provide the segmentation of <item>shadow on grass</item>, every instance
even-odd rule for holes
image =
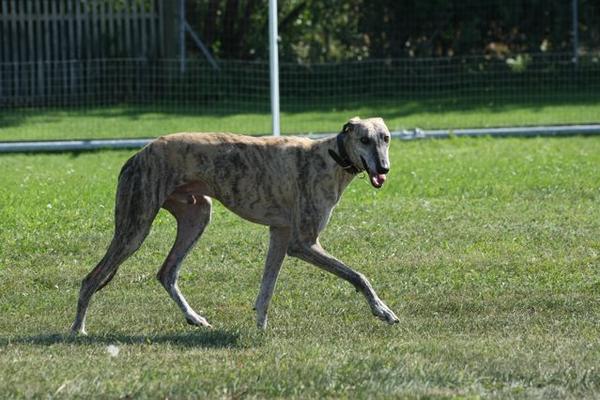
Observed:
[[[58,344],[91,345],[97,345],[122,344],[126,345],[147,344],[168,344],[179,347],[198,348],[244,348],[249,346],[249,343],[242,344],[239,333],[229,332],[225,330],[216,329],[209,331],[200,331],[160,335],[139,335],[113,334],[81,336],[74,336],[69,334],[51,333],[28,336],[10,338],[4,337],[0,337],[0,347],[4,347],[10,344],[24,344],[46,346]]]

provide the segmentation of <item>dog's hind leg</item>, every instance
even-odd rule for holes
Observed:
[[[283,261],[286,254],[291,232],[290,228],[270,227],[270,242],[260,289],[255,305],[255,309],[257,313],[257,326],[262,329],[266,329],[267,323],[267,313],[270,300],[271,300],[279,272]]]
[[[72,333],[77,333],[86,334],[85,329],[85,319],[87,310],[91,296],[110,282],[116,273],[119,266],[132,254],[138,249],[149,232],[153,218],[139,225],[130,225],[126,231],[119,230],[118,227],[105,255],[93,270],[83,279],[80,291],[76,317],[71,329]]]
[[[153,221],[160,207],[160,203],[165,194],[147,190],[144,182],[147,178],[137,166],[140,162],[135,155],[123,167],[118,183],[115,210],[115,232],[106,254],[93,270],[83,279],[79,295],[76,318],[71,328],[71,332],[85,334],[85,318],[91,296],[110,282],[116,273],[119,266],[140,247],[150,230]]]
[[[211,327],[205,318],[196,313],[189,305],[179,290],[177,283],[178,275],[181,264],[187,254],[197,241],[210,221],[211,209],[211,201],[209,197],[198,195],[189,195],[189,202],[183,202],[174,198],[167,200],[163,206],[166,209],[177,219],[177,236],[174,244],[157,275],[157,277],[166,290],[183,312],[188,323],[193,325],[200,326]]]

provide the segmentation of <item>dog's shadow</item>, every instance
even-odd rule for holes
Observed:
[[[96,345],[100,344],[111,345],[136,345],[167,344],[180,347],[197,348],[241,348],[248,347],[249,343],[242,343],[240,339],[240,334],[218,329],[214,329],[209,331],[200,331],[181,333],[166,334],[162,335],[132,335],[116,333],[115,334],[80,336],[58,333],[46,333],[37,335],[6,338],[8,337],[0,337],[0,347],[5,347],[11,344],[19,344],[49,346],[59,344],[82,345]]]

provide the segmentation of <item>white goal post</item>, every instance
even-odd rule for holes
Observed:
[[[269,0],[269,53],[270,75],[270,90],[272,119],[272,134],[275,136],[280,136],[280,112],[279,89],[279,73],[278,50],[277,0]]]

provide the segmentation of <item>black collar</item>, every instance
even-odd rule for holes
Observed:
[[[343,141],[345,136],[344,132],[337,134],[336,141],[339,155],[330,149],[329,154],[337,164],[341,166],[345,171],[351,174],[356,174],[361,171],[351,162],[345,149]]]

